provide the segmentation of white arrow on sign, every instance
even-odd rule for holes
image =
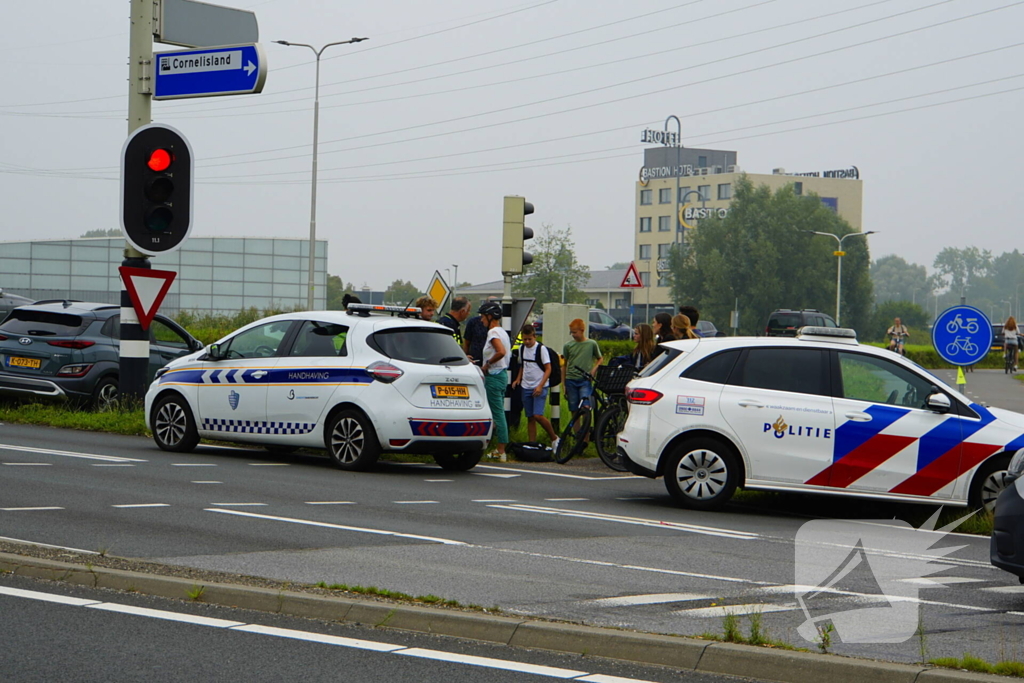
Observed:
[[[247,64],[244,68],[246,72],[247,76],[251,76],[252,72],[258,68],[249,60]]]

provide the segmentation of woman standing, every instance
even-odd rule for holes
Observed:
[[[1018,363],[1020,342],[1017,324],[1014,317],[1010,316],[1005,322],[1003,327],[1005,348],[1007,353],[1011,353],[1013,361],[1013,368],[1016,372]]]
[[[672,330],[678,339],[696,339],[698,337],[692,329],[689,317],[683,314],[676,314],[671,320],[671,324]]]
[[[509,351],[510,345],[508,333],[501,327],[502,309],[500,302],[488,301],[480,306],[479,314],[487,332],[483,353],[483,362],[481,367],[485,378],[485,389],[494,425],[493,439],[496,443],[496,450],[488,454],[503,461],[507,459],[505,448],[509,439],[504,407],[504,399],[508,382]]]
[[[677,338],[672,329],[671,325],[672,317],[667,313],[658,313],[655,317],[652,325],[655,335],[657,345],[664,342],[676,340]]]
[[[632,363],[638,372],[652,360],[657,353],[657,347],[655,342],[654,333],[652,326],[645,323],[640,323],[634,328],[633,335],[633,339],[636,345],[631,356]]]

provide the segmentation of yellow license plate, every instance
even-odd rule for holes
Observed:
[[[37,369],[41,368],[41,360],[28,358],[16,357],[8,357],[8,366],[23,367]]]
[[[469,399],[469,391],[468,386],[460,385],[431,385],[431,390],[433,398],[454,398]]]

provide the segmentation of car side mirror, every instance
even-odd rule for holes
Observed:
[[[225,357],[222,354],[222,350],[220,345],[215,343],[210,345],[207,350],[206,357],[207,359],[216,361],[217,360],[221,360]]]
[[[948,396],[938,391],[939,388],[932,386],[932,393],[926,398],[926,407],[935,412],[943,414],[949,412],[952,406],[951,402]]]

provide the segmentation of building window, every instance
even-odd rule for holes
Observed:
[[[692,188],[688,186],[684,186],[679,188],[679,197],[678,199],[679,203],[685,203],[686,201],[685,197],[687,193],[691,191]]]
[[[718,185],[718,200],[729,200],[732,196],[732,192],[731,183],[724,183]]]
[[[698,159],[698,165],[702,168],[707,167],[708,165],[707,156],[699,156]]]
[[[670,222],[671,220],[671,216],[659,216],[659,232],[667,232],[671,230],[671,226]]]
[[[669,287],[670,285],[669,281],[667,276],[659,274],[657,281],[657,287]]]
[[[701,199],[706,201],[711,199],[711,185],[701,185],[697,187]]]
[[[664,204],[671,203],[672,199],[671,198],[672,193],[670,188],[663,188],[659,190],[659,203]]]
[[[802,196],[803,192],[803,182],[794,182],[794,194],[798,196]]]
[[[658,258],[661,259],[668,258],[670,254],[672,245],[671,243],[664,243],[658,245]]]
[[[651,232],[651,217],[640,217],[640,233]]]
[[[641,205],[651,205],[653,201],[653,191],[650,189],[643,189],[640,193],[640,201]]]
[[[651,244],[640,244],[639,247],[639,260],[650,260],[651,256]]]

